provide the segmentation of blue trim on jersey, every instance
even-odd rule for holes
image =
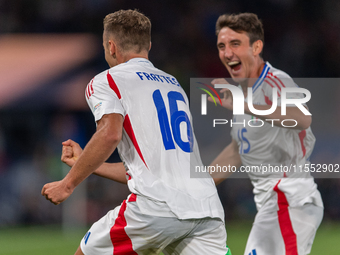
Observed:
[[[259,86],[260,86],[267,75],[268,72],[270,68],[267,64],[268,63],[266,63],[260,75],[260,76],[255,83],[252,88],[253,94],[256,91]]]
[[[85,236],[84,235],[85,245],[86,245],[88,241],[89,237],[91,233],[92,232],[87,232]]]

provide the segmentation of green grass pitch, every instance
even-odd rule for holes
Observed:
[[[0,255],[47,255],[64,255],[73,254],[79,245],[81,239],[87,230],[80,230],[69,232],[66,234],[63,233],[60,227],[35,227],[5,228],[0,229]],[[318,255],[323,254],[332,255],[336,255],[340,254],[340,247],[339,243],[340,237],[340,222],[323,222],[317,233],[311,255]],[[251,222],[246,223],[244,222],[232,222],[227,223],[228,241],[228,245],[231,249],[233,255],[243,255],[243,251],[249,231],[251,227]]]

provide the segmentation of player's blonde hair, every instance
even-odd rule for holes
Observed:
[[[106,37],[112,35],[116,41],[119,48],[123,51],[129,51],[134,50],[137,54],[144,50],[149,51],[151,39],[151,23],[149,19],[145,15],[140,12],[136,10],[120,10],[113,13],[109,14],[105,17],[103,22],[104,28],[104,36],[106,33]]]
[[[246,32],[248,35],[250,43],[251,46],[255,41],[260,40],[264,43],[264,34],[263,25],[261,21],[256,14],[250,13],[241,13],[239,14],[233,14],[229,15],[227,14],[221,15],[218,19],[216,23],[216,35],[218,35],[220,31],[223,27],[228,27],[233,30],[237,32]]]

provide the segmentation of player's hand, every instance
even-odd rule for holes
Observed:
[[[68,140],[63,142],[61,161],[65,163],[69,166],[72,167],[75,163],[83,151],[79,144],[70,139]]]
[[[220,90],[220,93],[223,93],[223,97],[221,98],[222,104],[222,106],[230,110],[233,110],[233,99],[232,94],[230,90],[226,88],[224,88]],[[228,81],[222,78],[218,78],[220,79],[215,79],[211,82],[213,85],[218,84],[229,84]],[[208,100],[212,102],[213,102],[213,99],[210,97],[208,97]],[[217,102],[220,104],[219,99]]]
[[[73,190],[69,189],[66,185],[63,180],[61,181],[59,181],[45,184],[42,189],[41,194],[48,200],[54,204],[57,205],[64,201],[72,194]]]

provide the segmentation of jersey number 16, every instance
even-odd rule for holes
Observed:
[[[163,141],[164,146],[166,150],[175,149],[174,139],[176,143],[183,151],[188,152],[192,152],[193,144],[193,135],[190,121],[188,116],[186,112],[178,110],[177,101],[181,101],[185,102],[184,98],[182,94],[176,91],[170,91],[167,95],[168,97],[170,113],[171,129],[170,128],[168,116],[163,98],[159,89],[153,92],[153,100],[157,110],[158,118]],[[186,122],[187,129],[187,133],[188,141],[186,142],[182,140],[180,130],[180,125],[182,122]]]

